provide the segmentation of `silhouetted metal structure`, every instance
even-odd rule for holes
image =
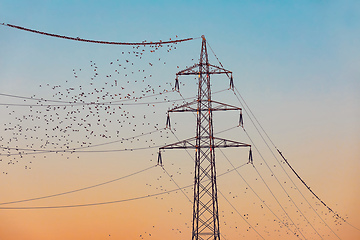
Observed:
[[[202,45],[199,63],[181,71],[176,74],[175,88],[179,90],[178,76],[183,75],[198,75],[198,94],[197,99],[168,111],[168,115],[166,125],[170,128],[170,123],[169,112],[197,112],[197,118],[196,137],[191,138],[175,143],[164,146],[159,149],[159,157],[158,161],[162,166],[161,149],[195,149],[195,165],[194,188],[193,214],[192,229],[192,240],[220,240],[220,235],[218,201],[216,176],[215,155],[215,148],[238,147],[250,147],[249,159],[252,163],[251,145],[221,138],[214,137],[213,132],[213,111],[219,111],[236,110],[240,111],[240,117],[239,124],[242,125],[242,109],[240,108],[211,100],[211,91],[210,76],[213,74],[225,74],[230,76],[230,87],[233,87],[232,76],[232,72],[220,67],[209,64],[207,50],[206,39],[202,35]]]

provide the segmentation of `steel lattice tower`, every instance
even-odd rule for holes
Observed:
[[[198,95],[196,100],[175,108],[168,111],[167,126],[170,127],[170,123],[169,112],[196,112],[197,116],[196,137],[191,138],[175,143],[164,146],[159,149],[159,154],[158,161],[162,166],[161,149],[195,149],[195,165],[194,188],[193,214],[192,225],[192,240],[220,240],[219,216],[216,175],[215,156],[215,148],[237,147],[251,147],[251,145],[239,142],[214,137],[213,128],[213,111],[217,111],[236,110],[240,111],[240,119],[239,124],[242,125],[242,117],[241,108],[211,100],[211,91],[210,76],[213,74],[224,74],[231,76],[230,81],[230,87],[233,87],[232,76],[232,72],[216,66],[209,64],[206,40],[202,35],[202,45],[199,63],[193,66],[181,71],[176,74],[175,89],[179,90],[178,76],[183,75],[198,75]],[[251,152],[250,148],[249,161],[252,161]]]

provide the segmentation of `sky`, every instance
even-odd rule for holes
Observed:
[[[227,76],[213,76],[212,81],[213,100],[243,107],[244,129],[238,126],[239,112],[214,113],[215,136],[252,144],[253,164],[247,164],[249,148],[216,149],[216,164],[218,176],[220,231],[223,239],[360,239],[360,176],[360,128],[358,122],[360,115],[360,30],[360,3],[356,1],[100,1],[0,1],[0,23],[11,24],[50,33],[86,39],[121,42],[150,42],[194,38],[190,41],[158,46],[127,46],[87,43],[40,35],[0,25],[0,214],[0,240],[85,239],[191,239],[194,154],[191,150],[167,150],[162,153],[163,168],[157,165],[158,147],[195,136],[196,118],[190,113],[170,113],[171,129],[165,129],[167,110],[197,97],[197,81],[191,76],[180,76],[180,92],[174,91],[175,74],[199,61],[202,34],[206,38],[210,63],[232,71],[236,89],[230,90]],[[309,190],[279,156],[276,149],[280,150],[296,172],[309,187],[333,212],[329,211]],[[334,216],[334,212],[346,221]]]

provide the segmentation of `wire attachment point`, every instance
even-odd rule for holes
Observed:
[[[244,126],[243,125],[243,119],[242,110],[240,110],[240,114],[239,123],[239,127],[240,125],[243,129]]]
[[[179,86],[178,75],[175,79],[175,91],[178,91],[179,93]]]
[[[158,163],[157,164],[162,167],[163,166],[162,163],[161,151],[159,151],[158,154]]]
[[[230,89],[234,90],[232,89],[234,89],[233,77],[231,73],[230,82]]]
[[[253,164],[253,160],[251,147],[250,146],[249,155],[249,159],[248,163]]]
[[[166,124],[166,128],[171,128],[170,117],[168,112],[167,117]]]

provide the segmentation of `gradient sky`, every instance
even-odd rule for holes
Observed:
[[[285,156],[308,185],[330,207],[351,224],[360,229],[360,3],[358,1],[0,1],[0,22],[58,34],[95,40],[140,42],[192,37],[197,39],[170,46],[166,46],[152,53],[149,47],[140,47],[145,50],[141,60],[132,53],[132,46],[107,46],[53,38],[0,25],[0,94],[60,100],[56,92],[64,93],[62,100],[67,100],[66,89],[74,88],[73,95],[104,87],[104,92],[139,95],[141,91],[151,90],[148,94],[171,90],[176,72],[198,61],[203,34],[226,69],[232,70],[236,87],[275,145],[284,153]],[[139,147],[149,148],[137,151],[106,152],[106,153],[47,154],[6,156],[7,150],[0,150],[0,203],[57,194],[110,181],[156,165],[157,147],[195,136],[195,118],[189,113],[175,113],[170,116],[175,135],[168,130],[156,131],[164,127],[167,110],[182,97],[178,93],[171,92],[148,98],[144,102],[171,100],[167,103],[122,106],[113,116],[101,109],[102,124],[107,124],[106,128],[86,116],[88,109],[69,115],[87,119],[99,135],[105,130],[112,136],[111,141],[140,135],[155,130],[155,133],[91,150],[118,150]],[[246,133],[240,127],[222,133],[219,136],[251,144],[252,140],[257,149],[254,148],[254,168],[249,164],[218,178],[219,189],[220,226],[223,239],[360,239],[360,231],[336,218],[312,196],[285,164],[279,164],[260,137],[250,119],[248,108],[243,107],[232,91],[227,89],[230,81],[224,77],[213,77],[213,99],[246,108],[244,115]],[[192,205],[180,190],[160,196],[92,207],[22,210],[0,209],[0,240],[45,240],[45,239],[191,239]],[[40,200],[2,205],[0,207],[36,207],[36,206],[76,205],[134,198],[176,189],[193,184],[193,152],[174,150],[163,152],[164,167],[172,178],[158,166],[118,181],[83,191]],[[1,96],[0,144],[3,147],[40,148],[42,139],[53,130],[45,130],[47,117],[40,106],[30,112],[30,107],[10,106],[10,104],[30,104],[33,101]],[[248,149],[217,150],[217,172],[221,174],[247,162]],[[78,147],[84,142],[93,144],[109,142],[111,140],[98,137],[87,138],[83,128],[56,142]],[[215,132],[237,126],[238,113],[218,113],[214,119]],[[186,98],[196,96],[196,81],[191,77],[181,77],[181,93]],[[28,132],[26,139],[16,128],[9,131],[17,123],[25,129],[38,126],[37,131]],[[69,109],[51,112],[58,113],[60,119],[49,124],[56,129]],[[115,86],[116,67],[111,62],[123,64]],[[93,85],[90,85],[95,65],[99,74]],[[218,65],[216,58],[209,49],[210,62]],[[192,188],[183,191],[192,200]],[[47,151],[58,145],[47,145]],[[298,238],[292,232],[302,232]],[[130,113],[120,117],[120,113]]]

